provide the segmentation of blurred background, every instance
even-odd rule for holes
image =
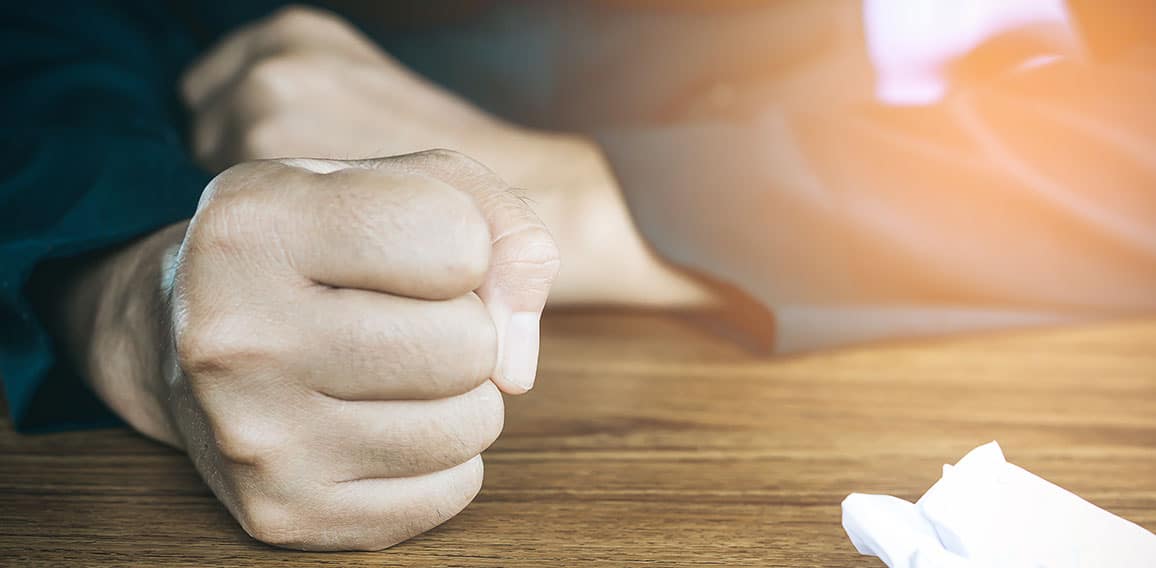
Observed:
[[[1147,1],[943,1],[706,1],[493,2],[399,7],[358,18],[407,64],[489,110],[524,124],[589,133],[601,142],[645,235],[667,258],[737,285],[774,311],[776,349],[790,351],[873,339],[1068,322],[1156,311],[1156,115],[1152,113],[1156,5]]]

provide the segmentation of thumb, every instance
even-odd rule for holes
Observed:
[[[531,389],[535,381],[539,351],[539,322],[552,284],[560,267],[558,248],[546,227],[525,202],[512,192],[506,184],[485,166],[456,152],[436,150],[400,157],[404,164],[411,164],[416,173],[430,175],[472,196],[487,222],[492,244],[490,267],[483,285],[476,292],[488,308],[498,336],[498,357],[492,379],[499,388],[508,394],[521,394]]]

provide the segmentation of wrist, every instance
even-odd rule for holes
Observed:
[[[600,147],[592,140],[576,135],[536,134],[537,160],[528,163],[536,165],[512,185],[534,189],[526,190],[536,211],[551,231],[562,253],[562,267],[551,293],[551,304],[558,305],[607,304],[655,308],[697,308],[715,304],[715,298],[710,288],[684,271],[662,259],[639,232],[616,179]]]
[[[170,398],[165,377],[165,355],[170,341],[167,294],[161,285],[166,254],[183,239],[186,223],[180,223],[163,229],[104,256],[77,274],[64,290],[59,324],[68,354],[90,387],[115,413],[140,432],[152,438],[178,447],[182,445],[168,408]]]

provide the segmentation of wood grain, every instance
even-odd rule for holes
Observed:
[[[1000,440],[1009,459],[1151,530],[1156,529],[1156,322],[1137,321],[1077,329],[1010,333],[940,342],[893,344],[779,359],[754,356],[672,315],[573,313],[547,316],[539,386],[528,396],[509,399],[507,431],[486,455],[487,481],[475,504],[442,527],[382,553],[308,554],[273,549],[250,540],[215,501],[183,456],[121,429],[27,437],[0,430],[0,565],[13,566],[577,566],[879,566],[878,561],[857,556],[840,527],[840,500],[852,491],[881,492],[914,499],[939,477],[940,465],[991,439]]]

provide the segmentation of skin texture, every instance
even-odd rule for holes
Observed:
[[[405,156],[355,162],[296,160],[251,162],[228,169],[209,185],[189,225],[172,227],[110,258],[80,286],[102,292],[89,300],[94,318],[71,329],[98,329],[84,356],[93,385],[119,413],[145,434],[185,449],[211,488],[251,535],[270,544],[303,549],[382,549],[438,525],[465,507],[481,487],[481,452],[498,436],[504,419],[501,393],[521,393],[531,387],[537,354],[537,326],[508,333],[510,314],[526,314],[536,324],[559,264],[557,249],[542,223],[492,172],[469,158],[444,150]]]
[[[251,536],[272,545],[309,550],[379,550],[430,529],[456,514],[472,500],[482,484],[481,452],[500,434],[504,418],[502,394],[522,394],[534,385],[538,355],[538,320],[556,280],[563,302],[679,306],[704,304],[710,297],[698,284],[662,263],[639,237],[598,148],[576,137],[527,131],[495,120],[415,77],[331,14],[296,8],[280,12],[228,38],[188,72],[181,89],[193,113],[196,155],[205,165],[222,171],[206,189],[191,221],[168,227],[95,261],[67,284],[56,326],[69,354],[97,394],[139,432],[186,451],[209,486]],[[560,242],[575,267],[559,276]],[[529,204],[548,214],[555,238]],[[452,150],[426,150],[439,147],[471,152],[488,165]],[[514,181],[516,192],[494,170]]]

